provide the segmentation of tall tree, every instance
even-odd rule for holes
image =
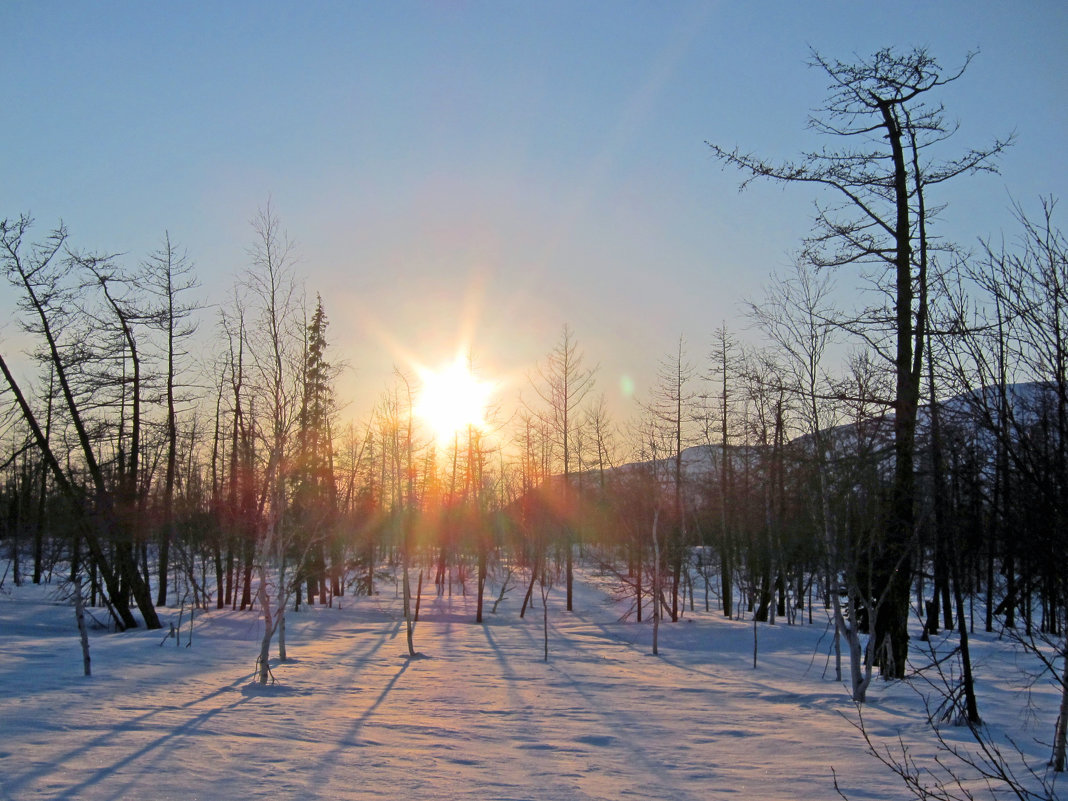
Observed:
[[[671,561],[671,621],[678,621],[678,599],[686,538],[686,522],[684,505],[685,487],[682,455],[685,446],[691,443],[691,431],[696,415],[694,404],[698,394],[691,388],[695,374],[693,366],[686,361],[684,340],[681,336],[671,356],[660,361],[656,386],[650,401],[646,406],[652,424],[661,430],[661,440],[665,446],[662,458],[670,458],[671,515],[658,515],[657,522],[663,522],[666,516],[670,522],[663,555]]]
[[[293,587],[288,571],[295,536],[287,488],[293,453],[293,431],[299,416],[304,333],[293,245],[269,202],[252,221],[255,238],[250,252],[251,264],[245,278],[245,286],[257,314],[249,336],[256,387],[264,411],[258,418],[250,412],[259,443],[262,479],[258,494],[256,519],[262,521],[258,553],[259,600],[265,624],[259,658],[259,682],[269,681],[269,650],[272,639],[277,631],[280,658],[285,659],[285,610]],[[272,583],[267,577],[272,569],[277,577]],[[298,565],[304,557],[297,555]]]
[[[884,600],[875,624],[879,662],[885,677],[903,677],[906,667],[915,491],[915,436],[927,323],[928,267],[932,242],[927,230],[934,211],[927,197],[931,189],[961,174],[995,170],[995,158],[1011,141],[1003,139],[949,161],[935,162],[927,158],[928,149],[941,144],[957,130],[945,120],[943,106],[930,100],[938,90],[962,77],[972,56],[968,56],[959,70],[947,73],[923,47],[901,52],[886,48],[857,63],[843,63],[812,52],[812,63],[829,77],[829,98],[809,123],[815,131],[843,142],[841,150],[806,152],[799,162],[774,163],[746,153],[709,144],[718,159],[749,174],[742,186],[757,178],[813,185],[830,193],[834,200],[818,204],[814,231],[806,242],[805,257],[818,266],[874,265],[873,279],[890,304],[865,310],[854,330],[882,353],[894,369],[894,477],[879,568]]]
[[[710,409],[712,426],[706,426],[705,439],[710,448],[718,435],[720,458],[717,477],[719,508],[719,524],[720,578],[723,615],[730,619],[733,615],[733,594],[734,553],[733,530],[735,522],[731,512],[730,498],[733,492],[733,467],[731,453],[732,414],[735,401],[733,387],[740,359],[737,342],[724,324],[714,332],[710,360],[711,364],[709,378],[716,384],[719,393],[717,405]],[[714,422],[718,422],[718,431],[714,431]]]
[[[743,371],[746,410],[746,437],[757,446],[754,468],[763,479],[759,482],[761,492],[760,513],[757,517],[761,522],[751,530],[749,568],[759,574],[750,578],[760,587],[755,592],[758,603],[753,620],[774,623],[775,608],[773,604],[775,590],[779,588],[782,601],[779,607],[785,615],[785,593],[783,547],[783,533],[785,517],[785,447],[787,435],[788,394],[783,367],[775,350],[753,350],[747,352]]]
[[[561,507],[565,512],[563,523],[565,529],[566,609],[573,611],[573,554],[574,534],[572,517],[568,514],[572,497],[571,477],[574,464],[575,429],[580,422],[579,408],[594,386],[595,369],[583,366],[583,355],[569,326],[565,324],[558,343],[548,355],[544,365],[540,365],[531,380],[535,391],[542,402],[534,411],[543,422],[559,457],[558,462],[562,474],[561,493]]]
[[[159,534],[159,556],[157,605],[165,605],[167,596],[170,546],[175,536],[174,499],[178,452],[178,404],[180,400],[179,373],[188,354],[184,344],[197,330],[193,317],[199,306],[186,298],[197,285],[193,263],[172,243],[169,232],[165,232],[162,245],[142,265],[144,285],[156,297],[156,307],[152,322],[163,337],[165,424],[166,448],[161,523]]]
[[[306,326],[300,410],[297,428],[296,456],[293,479],[294,489],[294,520],[300,531],[298,536],[309,541],[310,547],[302,572],[306,583],[309,604],[317,595],[324,604],[327,593],[325,543],[331,533],[337,510],[336,485],[334,477],[333,445],[331,434],[335,409],[333,382],[335,370],[327,359],[327,318],[321,297],[317,296],[315,310]]]

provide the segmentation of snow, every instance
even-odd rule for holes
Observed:
[[[541,603],[520,620],[521,590],[514,588],[484,625],[474,624],[474,595],[424,596],[414,644],[426,658],[407,659],[400,599],[388,582],[375,597],[342,597],[335,608],[316,607],[287,615],[288,662],[272,662],[274,685],[251,684],[262,623],[256,612],[198,611],[189,648],[186,609],[180,641],[141,629],[119,634],[93,631],[93,677],[84,678],[73,609],[55,599],[56,587],[6,586],[0,597],[0,799],[321,799],[420,798],[485,799],[835,799],[832,768],[849,799],[911,798],[898,779],[866,753],[847,688],[834,681],[826,614],[819,608],[813,625],[758,625],[758,668],[753,668],[753,624],[698,611],[660,627],[660,656],[651,656],[651,625],[619,621],[620,611],[593,574],[579,573],[574,613],[566,613],[560,588],[549,595],[550,659],[543,663]],[[1026,692],[1023,658],[1003,639],[978,633],[973,642],[979,674],[980,710],[997,731],[1010,731],[1038,770],[1044,770],[1059,696],[1046,680]],[[920,696],[906,683],[875,683],[864,719],[879,741],[895,749],[900,736],[922,760],[937,753]],[[945,736],[965,744],[966,730],[946,727]],[[179,609],[161,609],[162,619],[177,622]]]

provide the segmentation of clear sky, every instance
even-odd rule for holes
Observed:
[[[342,385],[356,417],[366,413],[396,364],[410,357],[431,365],[447,360],[464,340],[487,376],[522,376],[553,347],[565,322],[572,326],[590,364],[599,363],[598,387],[618,403],[624,375],[647,390],[659,359],[684,335],[693,361],[703,363],[712,332],[723,320],[740,329],[739,300],[756,293],[771,269],[785,269],[811,219],[811,191],[760,184],[739,195],[738,176],[713,162],[704,140],[786,158],[811,142],[805,116],[824,99],[825,79],[805,66],[810,46],[841,61],[886,46],[927,46],[947,68],[980,49],[966,76],[942,95],[950,116],[960,120],[959,147],[980,146],[1015,129],[1018,143],[1001,161],[1001,175],[959,179],[939,200],[949,201],[940,231],[968,244],[1010,228],[1009,201],[1065,194],[1068,117],[1068,2],[594,2],[52,2],[5,0],[1,1],[0,218],[32,212],[42,235],[62,219],[79,248],[122,253],[134,263],[158,247],[165,230],[196,262],[207,302],[223,302],[234,279],[248,265],[252,218],[269,197],[298,249],[308,290],[324,297],[334,355],[353,366]],[[4,286],[0,302],[6,320],[12,292]],[[15,333],[0,327],[0,344]]]

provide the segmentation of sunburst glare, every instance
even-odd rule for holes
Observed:
[[[437,440],[444,442],[470,426],[481,429],[485,427],[485,418],[488,404],[494,385],[476,378],[463,358],[457,358],[454,362],[436,370],[418,369],[421,384],[415,407],[415,414],[426,423]]]

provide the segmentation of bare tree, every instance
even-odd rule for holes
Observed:
[[[23,239],[33,223],[26,215],[17,221],[0,221],[0,254],[7,277],[19,292],[25,330],[42,341],[41,359],[52,367],[70,424],[75,431],[80,457],[92,488],[91,505],[60,465],[25,396],[6,364],[1,365],[11,391],[58,486],[71,503],[79,519],[92,564],[99,570],[106,586],[110,611],[120,629],[138,626],[129,608],[128,593],[133,596],[148,629],[160,626],[147,583],[134,558],[132,532],[120,513],[120,502],[106,474],[85,418],[96,399],[76,383],[83,367],[93,356],[85,351],[86,338],[78,327],[77,305],[72,294],[80,288],[72,276],[83,264],[92,263],[102,270],[107,258],[75,255],[66,249],[67,231],[61,225],[42,242],[23,249]],[[128,344],[130,319],[120,312],[122,304],[112,304]],[[112,543],[114,566],[109,562],[102,543]]]
[[[394,405],[396,418],[392,421],[394,476],[397,488],[398,503],[400,512],[403,608],[406,626],[406,641],[409,659],[417,656],[413,643],[414,625],[410,571],[412,536],[417,507],[413,450],[413,409],[412,394],[409,379],[401,372],[395,369],[395,375],[404,388],[404,401],[406,406],[403,412],[399,409],[399,397]],[[481,613],[481,586],[479,601]]]
[[[949,161],[933,162],[926,158],[928,149],[942,144],[958,127],[945,120],[943,107],[928,98],[962,76],[972,56],[957,71],[949,73],[922,47],[901,53],[888,48],[855,63],[842,63],[813,52],[811,63],[829,77],[829,96],[823,108],[808,123],[813,130],[845,142],[841,150],[806,152],[798,162],[773,163],[746,153],[709,144],[719,160],[748,174],[742,186],[757,178],[812,185],[831,194],[831,202],[817,205],[815,228],[806,243],[804,257],[819,267],[867,266],[878,296],[885,300],[842,324],[866,341],[889,361],[894,371],[894,476],[885,542],[879,565],[884,603],[875,624],[880,664],[885,676],[904,677],[908,644],[909,598],[915,498],[914,461],[916,427],[924,349],[928,332],[928,266],[932,240],[927,231],[935,210],[926,195],[938,185],[963,174],[995,170],[994,161],[1012,140],[1002,139]]]
[[[256,312],[255,323],[249,334],[257,391],[266,409],[261,419],[253,418],[261,447],[262,479],[257,505],[257,519],[263,521],[257,560],[259,579],[258,594],[265,625],[258,662],[258,681],[265,684],[269,679],[269,650],[272,639],[277,631],[280,659],[285,659],[285,610],[294,587],[288,572],[290,558],[299,564],[304,554],[295,557],[290,553],[295,539],[289,507],[287,484],[290,456],[294,446],[292,433],[299,417],[301,365],[304,335],[300,289],[294,273],[295,259],[292,244],[269,202],[251,222],[256,238],[250,251],[251,265],[245,276],[245,286]],[[276,570],[277,578],[272,582],[267,574],[270,569]]]
[[[184,342],[196,332],[196,323],[193,317],[198,308],[197,303],[187,300],[188,293],[197,287],[193,263],[172,243],[169,232],[165,232],[162,245],[142,265],[144,286],[155,296],[156,304],[152,322],[163,337],[165,428],[166,443],[165,472],[163,483],[162,524],[159,534],[159,555],[157,605],[165,605],[168,591],[169,548],[175,536],[174,499],[178,452],[178,407],[180,396],[179,374],[188,355]]]
[[[587,409],[585,424],[590,433],[596,453],[595,460],[599,488],[604,491],[607,472],[617,465],[619,459],[618,454],[617,430],[612,421],[605,396],[600,393]]]
[[[647,409],[636,430],[640,463],[633,472],[624,491],[628,497],[628,524],[637,540],[639,554],[647,547],[651,548],[651,557],[648,561],[651,571],[650,591],[652,610],[652,654],[659,655],[659,629],[666,603],[663,593],[663,568],[659,524],[664,504],[663,500],[664,488],[671,480],[670,462],[664,456],[670,451],[671,431],[666,431],[653,414]],[[640,579],[637,584],[637,603],[640,611],[642,586]],[[646,524],[649,532],[648,546],[645,541]],[[640,577],[642,559],[639,558],[638,572]]]
[[[1068,586],[1062,567],[1068,557],[1068,402],[1068,243],[1055,218],[1056,201],[1043,198],[1038,215],[1028,213],[1018,204],[1013,208],[1020,230],[1014,247],[984,243],[982,256],[966,264],[967,275],[980,292],[974,316],[966,319],[966,310],[958,306],[958,377],[973,389],[964,397],[979,428],[991,434],[997,449],[997,476],[1013,483],[1013,493],[1026,501],[1026,510],[1008,502],[1006,490],[1001,488],[1002,503],[996,508],[1006,529],[1013,528],[1005,538],[1002,566],[1008,580],[1002,607],[1005,611],[1005,628],[1015,640],[1040,658],[1061,691],[1061,702],[1054,735],[1052,764],[1057,772],[1065,770],[1068,732],[1068,638],[1065,611]],[[1046,618],[1036,639],[1031,622],[1032,601],[1027,586],[1041,584]],[[1038,580],[1015,582],[1015,550],[1029,557]],[[1015,605],[1021,607],[1023,632],[1018,632],[1015,618],[1008,610]],[[1010,378],[1021,386],[1008,387]]]
[[[828,402],[835,394],[823,360],[834,335],[832,297],[834,286],[829,275],[816,273],[811,266],[799,260],[790,276],[774,276],[760,300],[748,302],[749,315],[784,356],[789,391],[797,397],[797,411],[810,447],[806,448],[812,458],[818,502],[811,507],[825,549],[827,578],[835,628],[836,677],[842,681],[840,641],[845,638],[850,654],[850,683],[854,701],[863,702],[870,677],[863,674],[861,667],[865,660],[865,649],[856,622],[856,609],[842,609],[839,589],[843,572],[855,583],[856,570],[843,562],[835,531],[830,499],[827,429],[832,428],[836,421],[835,411]],[[853,600],[857,595],[855,585],[847,597]]]
[[[736,522],[732,513],[730,499],[733,492],[733,467],[731,453],[732,418],[735,403],[734,384],[739,372],[740,354],[738,343],[724,324],[714,332],[710,360],[709,380],[716,385],[719,393],[718,398],[709,398],[709,413],[706,417],[705,442],[711,449],[717,437],[720,456],[717,479],[719,500],[720,558],[720,579],[723,614],[730,619],[734,613],[734,529]],[[718,432],[715,425],[718,421]]]
[[[578,413],[582,403],[594,386],[595,368],[584,368],[582,354],[569,326],[565,325],[558,343],[549,354],[544,365],[539,366],[530,381],[542,404],[534,412],[544,424],[559,457],[558,463],[562,471],[561,500],[563,509],[568,510],[572,492],[571,481],[574,453],[575,430],[581,419]],[[574,531],[570,520],[565,519],[566,609],[573,611],[573,555]]]
[[[671,560],[671,621],[678,621],[678,596],[683,564],[684,550],[687,544],[686,511],[683,504],[686,490],[683,466],[683,449],[694,441],[691,429],[697,415],[695,407],[697,392],[692,389],[695,372],[693,366],[686,361],[684,339],[680,336],[676,348],[671,355],[660,362],[657,383],[650,400],[645,407],[651,423],[662,430],[662,440],[667,447],[662,458],[670,459],[671,505],[669,536],[665,542],[664,555]],[[657,522],[664,522],[665,515],[657,517]]]

